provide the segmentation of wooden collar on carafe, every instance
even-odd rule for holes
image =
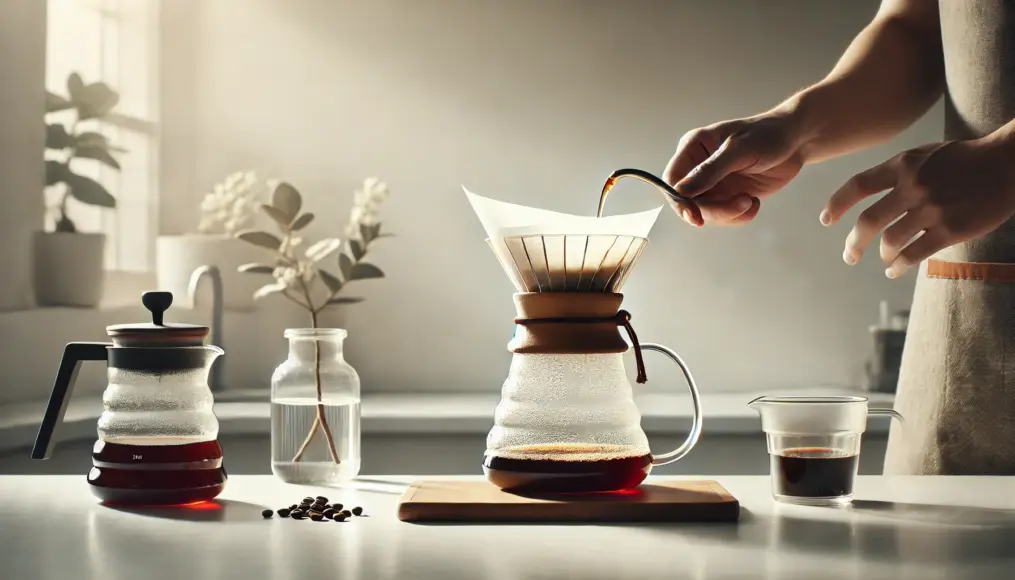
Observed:
[[[603,354],[622,353],[628,351],[628,345],[620,333],[620,327],[624,327],[630,336],[635,353],[638,369],[637,382],[644,383],[646,379],[640,346],[636,335],[630,324],[630,313],[620,309],[623,297],[620,293],[585,293],[547,292],[543,293],[515,293],[514,298],[517,314],[515,321],[517,326],[515,335],[508,345],[510,352],[522,354]]]

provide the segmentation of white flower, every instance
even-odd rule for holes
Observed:
[[[232,235],[253,221],[256,211],[256,199],[259,193],[258,180],[254,172],[236,172],[227,176],[223,182],[215,185],[210,193],[205,196],[200,205],[202,215],[198,229],[205,233],[221,233]]]
[[[337,251],[341,246],[341,240],[337,238],[331,237],[320,240],[308,247],[305,251],[305,256],[310,262],[315,264]]]
[[[379,223],[379,214],[380,206],[389,198],[389,190],[387,185],[375,177],[370,177],[364,180],[362,188],[354,191],[353,200],[353,206],[350,211],[349,220],[344,230],[347,237],[358,240],[362,238],[360,231],[361,226],[374,226]]]
[[[294,287],[296,282],[300,275],[300,274],[296,268],[286,266],[287,267],[276,267],[272,274],[278,284],[282,285],[286,289]]]
[[[272,284],[268,284],[260,288],[254,293],[253,297],[255,300],[263,298],[271,294],[284,291],[288,288],[284,284],[276,282]]]
[[[352,208],[350,215],[350,224],[359,225],[363,220],[367,212],[362,206],[357,205]]]

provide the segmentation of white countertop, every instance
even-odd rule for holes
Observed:
[[[375,393],[362,396],[362,429],[364,433],[395,433],[486,434],[492,425],[494,410],[500,398],[500,393]],[[216,394],[215,412],[220,422],[220,435],[266,435],[268,431],[269,409],[267,391],[226,391]],[[703,393],[701,397],[704,417],[703,433],[739,434],[760,432],[760,420],[755,412],[746,406],[759,393]],[[691,424],[691,408],[688,395],[645,393],[635,398],[643,416],[642,425],[648,434],[687,433]],[[0,452],[29,445],[34,441],[47,402],[41,400],[0,406]],[[60,441],[95,437],[96,422],[102,411],[101,397],[94,396],[72,398],[59,431]],[[858,394],[869,397],[871,407],[892,407],[894,395],[835,389],[792,391],[781,394]],[[868,424],[868,433],[886,433],[890,423],[887,417],[872,417]]]
[[[999,477],[859,477],[855,507],[844,509],[776,505],[770,500],[768,477],[723,477],[718,480],[742,502],[740,524],[598,525],[426,525],[398,522],[396,504],[411,476],[358,481],[347,490],[289,486],[270,476],[235,476],[213,509],[178,508],[126,510],[101,506],[92,498],[83,476],[0,476],[0,559],[5,579],[145,580],[226,578],[259,579],[340,578],[344,580],[521,578],[642,579],[651,578],[904,579],[1011,578],[1015,569],[1015,479]],[[319,494],[365,508],[370,517],[343,523],[261,519],[260,511]]]

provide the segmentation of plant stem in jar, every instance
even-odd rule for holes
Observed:
[[[314,343],[315,355],[315,376],[317,400],[317,408],[314,422],[306,438],[292,459],[293,464],[299,461],[319,429],[323,429],[327,442],[328,448],[332,461],[336,464],[340,463],[335,447],[332,433],[328,424],[324,411],[322,384],[320,372],[320,348],[319,343],[316,339]],[[318,328],[317,310],[312,307],[312,301],[305,283],[301,280],[306,301],[311,306],[310,311],[312,328]]]

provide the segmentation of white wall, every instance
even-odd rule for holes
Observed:
[[[0,119],[0,235],[0,310],[14,310],[28,307],[31,302],[31,269],[32,233],[41,228],[43,222],[44,140],[43,114],[45,109],[45,87],[46,3],[38,0],[4,0],[0,5]]]
[[[877,1],[736,0],[654,1],[306,0],[176,0],[166,3],[163,49],[162,232],[179,233],[193,228],[199,196],[226,173],[248,167],[291,181],[304,191],[318,217],[315,235],[343,223],[353,189],[364,176],[378,174],[394,190],[385,227],[399,236],[378,245],[375,260],[390,276],[363,289],[370,300],[348,311],[349,352],[368,389],[490,390],[498,388],[505,374],[512,315],[511,288],[483,241],[483,232],[461,193],[460,184],[497,198],[578,213],[592,212],[604,177],[616,168],[631,166],[661,171],[681,133],[695,126],[764,109],[828,71],[852,37],[874,13]],[[775,389],[819,383],[857,383],[868,346],[867,325],[875,320],[880,299],[907,308],[914,279],[889,282],[874,259],[850,269],[840,259],[849,220],[828,231],[816,218],[827,196],[851,175],[905,147],[940,138],[940,111],[886,147],[806,169],[792,186],[766,205],[750,228],[694,230],[666,214],[654,230],[651,247],[628,284],[626,302],[641,338],[666,343],[681,351],[706,389]],[[263,386],[285,348],[275,326],[261,333],[257,317],[234,317],[230,327],[233,382]],[[611,212],[642,210],[659,203],[656,194],[641,184],[624,183],[612,197]],[[654,388],[663,388],[669,376],[650,360]]]

